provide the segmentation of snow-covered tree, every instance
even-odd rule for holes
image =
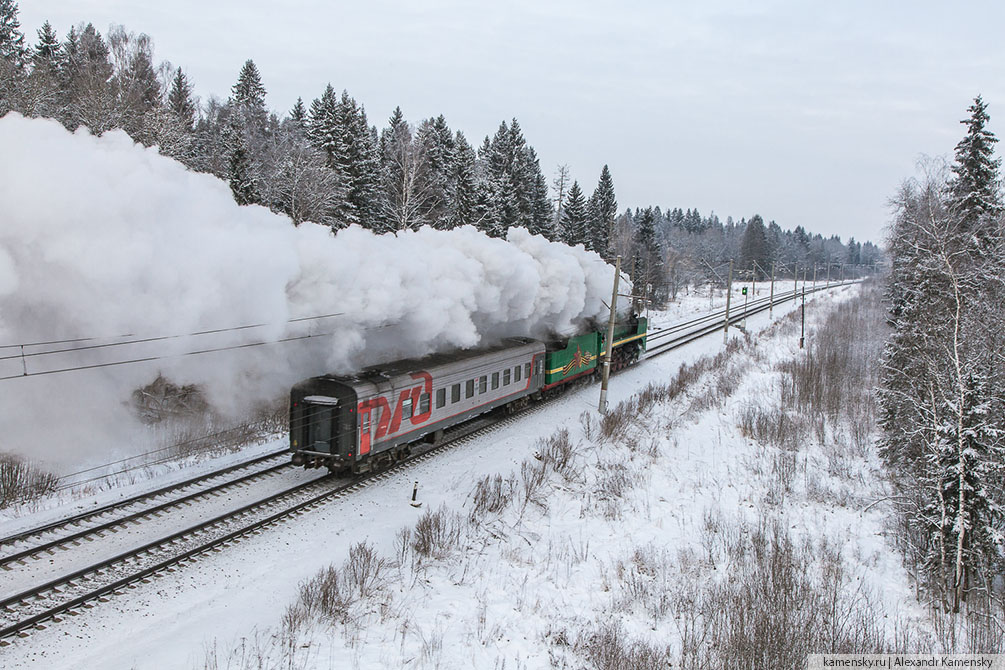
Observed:
[[[993,157],[994,144],[999,140],[986,128],[988,120],[987,107],[980,95],[968,109],[970,117],[960,122],[968,127],[966,134],[955,147],[955,161],[952,167],[954,177],[950,184],[950,204],[961,225],[973,232],[982,221],[993,220],[1003,212],[1000,194],[1001,184],[999,176],[1000,160]]]
[[[562,214],[561,241],[571,246],[588,244],[588,219],[586,201],[578,182],[574,181],[568,192],[568,197]]]
[[[49,21],[45,21],[42,26],[37,32],[38,40],[32,52],[32,61],[33,67],[47,66],[54,69],[58,68],[61,52],[61,47],[58,36]]]
[[[547,184],[543,180],[538,159],[532,147],[528,146],[517,121],[513,119],[509,124],[502,122],[492,139],[486,138],[479,155],[480,202],[486,213],[479,218],[479,226],[490,235],[503,236],[508,228],[514,226],[524,227],[533,232],[546,232],[550,226],[550,205],[547,199]]]
[[[756,214],[747,222],[740,245],[740,267],[743,271],[761,268],[756,272],[760,276],[763,270],[770,265],[770,257],[766,232],[762,217]]]
[[[617,202],[611,173],[606,163],[602,169],[598,184],[588,202],[590,248],[606,259],[610,260],[612,256],[610,247],[614,221],[617,214]]]
[[[4,61],[18,70],[24,69],[27,61],[28,52],[18,18],[18,4],[13,0],[0,0],[0,60]]]
[[[424,182],[422,186],[428,208],[425,217],[429,225],[441,229],[450,227],[449,221],[452,208],[451,202],[456,196],[457,186],[453,177],[456,148],[455,137],[442,114],[435,118],[428,119],[422,122],[417,130],[415,139],[417,156],[421,156],[424,164]]]
[[[397,107],[389,120],[389,126],[382,132],[380,142],[383,186],[381,220],[383,230],[394,232],[399,230],[416,229],[427,224],[433,207],[438,204],[430,179],[425,144],[413,140],[411,125],[405,120],[401,108]]]
[[[556,231],[561,229],[562,215],[571,181],[572,181],[568,164],[558,165],[552,184],[555,193],[554,200],[554,214],[553,227]]]
[[[109,49],[100,33],[89,23],[81,29],[71,29],[64,44],[66,59],[65,83],[68,99],[64,124],[73,129],[84,124],[92,133],[99,134],[116,127],[120,119],[117,113],[115,96],[111,84],[114,68],[109,59]]]
[[[972,211],[960,206],[958,183],[965,169],[959,161],[953,168],[956,178],[947,181],[944,171],[934,169],[923,183],[907,182],[894,200],[897,210],[890,240],[891,266],[889,288],[890,320],[893,331],[884,352],[881,397],[882,453],[906,490],[919,498],[916,515],[917,543],[928,567],[934,592],[954,611],[958,611],[973,587],[982,567],[1001,559],[1002,510],[1005,499],[1000,484],[1005,474],[1001,445],[1005,431],[1005,385],[1002,381],[1004,339],[1000,330],[986,327],[1001,317],[1005,300],[1005,251],[1000,218],[979,237],[974,234]],[[996,169],[986,173],[985,184],[997,181]],[[985,208],[976,219],[983,222],[989,216]],[[982,190],[977,181],[970,193]]]
[[[192,87],[187,77],[179,66],[172,81],[167,100],[168,109],[178,120],[184,129],[193,130],[196,112],[196,107],[192,95]]]
[[[451,173],[451,195],[448,206],[449,210],[445,228],[452,228],[465,225],[478,225],[479,211],[478,207],[479,193],[477,174],[477,158],[474,150],[461,131],[457,131],[454,138],[454,157]]]
[[[235,113],[240,117],[240,123],[247,128],[255,132],[259,131],[265,127],[268,116],[265,100],[267,94],[258,69],[253,60],[249,59],[243,65],[236,82],[232,88],[231,103]]]

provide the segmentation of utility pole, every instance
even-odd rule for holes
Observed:
[[[815,291],[816,287],[817,275],[817,267],[814,263],[813,282],[812,286],[814,291]]]
[[[754,260],[751,272],[752,272],[751,278],[752,282],[751,292],[756,296],[756,273],[758,268],[758,264]]]
[[[729,271],[728,275],[727,288],[726,304],[724,326],[724,343],[728,343],[729,312],[731,301],[731,287],[733,267],[733,260],[730,260]]]
[[[772,261],[771,270],[771,279],[769,299],[769,319],[773,313],[773,300],[775,277],[775,269],[776,265],[775,261]]]
[[[831,263],[829,261],[827,265],[826,285],[829,287],[829,286],[830,278],[829,280]]]
[[[616,310],[618,295],[618,287],[620,275],[621,255],[616,257],[616,264],[608,328],[607,333],[606,346],[602,374],[602,383],[598,411],[603,414],[607,412],[607,393],[613,349],[613,341],[616,316]]]

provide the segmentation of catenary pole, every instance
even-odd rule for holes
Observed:
[[[769,298],[769,319],[773,313],[773,297],[774,293],[775,273],[776,265],[775,261],[772,261],[771,270],[771,280]]]
[[[731,287],[733,268],[733,260],[730,261],[727,284],[727,289],[726,304],[724,324],[724,343],[728,343],[729,314],[731,299]]]
[[[615,273],[606,342],[606,349],[602,372],[602,383],[598,411],[601,413],[606,413],[607,407],[607,393],[611,360],[613,352],[613,343],[620,272],[621,256],[616,257],[616,264]]]

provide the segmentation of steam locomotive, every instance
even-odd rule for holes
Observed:
[[[545,342],[524,338],[511,338],[492,348],[402,360],[370,368],[350,377],[322,376],[301,381],[292,388],[290,402],[290,448],[293,464],[311,468],[327,467],[331,471],[367,472],[405,458],[417,441],[435,442],[441,439],[444,430],[477,416],[501,408],[509,413],[543,398],[563,391],[574,383],[599,375],[599,361],[606,352],[606,332],[596,330],[561,341]],[[610,369],[614,371],[637,362],[646,345],[647,319],[634,316],[615,325]]]

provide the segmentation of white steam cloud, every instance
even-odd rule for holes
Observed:
[[[604,317],[614,271],[597,254],[551,242],[514,228],[505,240],[490,238],[472,228],[378,235],[354,226],[332,235],[328,229],[308,223],[299,227],[262,207],[238,207],[227,185],[214,177],[196,173],[115,131],[96,138],[83,130],[71,134],[55,121],[26,119],[10,113],[0,121],[0,347],[0,377],[16,377],[0,381],[0,450],[35,458],[62,469],[145,450],[150,439],[130,408],[131,393],[162,374],[176,384],[199,384],[216,410],[237,418],[263,400],[276,398],[298,379],[327,372],[345,373],[379,361],[477,345],[506,336],[571,333],[588,321]],[[82,347],[252,324],[263,327],[97,348]],[[158,360],[44,375],[38,373],[142,358]],[[197,355],[184,353],[265,341],[276,343]],[[74,338],[100,339],[60,344],[33,344]],[[276,340],[305,335],[319,336],[286,342]],[[66,353],[31,355],[71,347]]]

